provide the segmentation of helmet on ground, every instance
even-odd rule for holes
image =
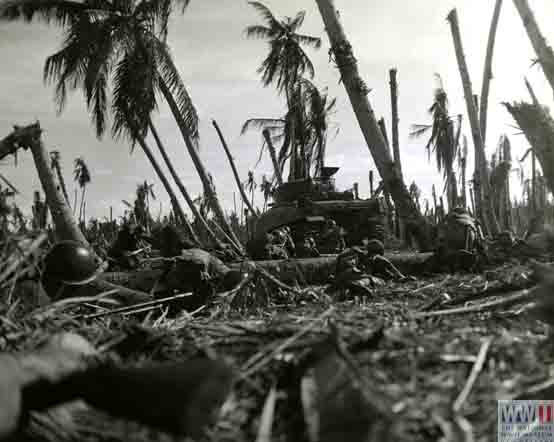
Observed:
[[[100,263],[92,251],[77,241],[68,240],[57,242],[47,254],[44,260],[44,266],[43,277],[70,285],[81,285],[89,283],[97,277],[101,270]]]

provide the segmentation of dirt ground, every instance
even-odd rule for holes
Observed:
[[[208,431],[205,440],[222,441],[283,440],[307,440],[310,418],[305,418],[301,390],[302,380],[306,375],[306,359],[316,348],[330,356],[335,350],[326,342],[343,342],[351,359],[348,366],[355,374],[358,396],[346,396],[347,406],[325,411],[325,418],[344,423],[351,433],[334,434],[320,440],[383,440],[383,434],[370,430],[384,425],[393,432],[386,439],[404,441],[496,441],[497,399],[531,396],[536,386],[548,381],[553,352],[547,325],[532,318],[522,302],[486,308],[479,312],[431,313],[452,308],[465,308],[504,299],[515,291],[532,286],[529,267],[510,264],[478,274],[439,275],[402,283],[389,283],[374,290],[373,296],[338,302],[321,287],[290,293],[263,282],[235,294],[234,299],[219,298],[211,305],[193,314],[182,313],[173,318],[163,309],[132,315],[108,314],[90,320],[82,316],[98,310],[92,303],[69,304],[30,311],[21,303],[15,303],[0,316],[0,350],[9,352],[33,348],[49,334],[61,331],[75,331],[100,346],[115,339],[121,341],[112,349],[126,362],[185,360],[202,354],[225,359],[236,370],[237,380],[215,426]],[[25,433],[25,441],[134,441],[175,440],[168,436],[137,424],[111,418],[82,405],[71,404],[47,413],[35,414]],[[273,416],[261,418],[264,406],[274,404]],[[269,427],[270,434],[260,439],[260,426]],[[273,387],[278,394],[268,402],[268,394]],[[163,402],[167,392],[159,391],[159,400]],[[189,407],[202,407],[201,403],[191,403]]]

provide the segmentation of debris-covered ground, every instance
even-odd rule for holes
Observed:
[[[0,316],[0,348],[3,352],[30,351],[54,333],[73,331],[88,339],[95,347],[128,363],[151,361],[186,361],[199,356],[223,359],[236,370],[237,378],[214,427],[207,432],[206,440],[230,441],[315,440],[310,435],[319,434],[319,440],[496,441],[497,398],[532,397],[539,385],[549,381],[552,350],[546,324],[536,320],[524,301],[530,300],[524,289],[533,286],[530,267],[511,263],[477,274],[443,274],[400,283],[390,282],[373,290],[372,296],[337,302],[335,293],[321,286],[289,291],[263,279],[238,291],[219,296],[209,305],[194,312],[172,316],[166,307],[136,312],[110,313],[116,306],[106,297],[60,301],[39,308],[13,296]],[[51,441],[120,441],[175,440],[150,428],[111,417],[74,402],[46,413],[36,413],[18,440]],[[133,401],[148,410],[170,405],[176,396],[167,383],[152,397],[135,390]],[[194,395],[184,401],[188,413],[209,413],[207,393]],[[207,392],[220,387],[210,376],[194,373]]]

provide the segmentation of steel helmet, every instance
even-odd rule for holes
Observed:
[[[44,260],[44,266],[43,277],[70,285],[81,285],[86,284],[94,280],[101,271],[100,261],[89,248],[76,241],[68,240],[57,242],[47,254]]]

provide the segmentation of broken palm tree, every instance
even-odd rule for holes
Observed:
[[[51,212],[57,237],[61,240],[74,240],[86,245],[88,245],[88,243],[78,226],[63,194],[61,187],[51,166],[49,156],[42,141],[42,130],[39,123],[38,122],[22,127],[18,126],[14,126],[14,130],[6,137],[0,140],[0,159],[12,154],[14,156],[19,149],[27,150],[30,149],[33,156],[36,168],[44,191],[46,196],[46,200]]]
[[[546,78],[554,93],[554,53],[541,31],[527,0],[514,0],[514,3],[520,15],[529,38],[537,56],[537,61],[542,68]]]
[[[346,90],[369,150],[381,177],[394,202],[399,215],[406,220],[406,228],[412,231],[421,249],[428,246],[429,240],[426,226],[427,222],[419,212],[409,193],[407,188],[394,163],[390,150],[380,129],[367,95],[369,94],[370,90],[360,76],[356,59],[353,53],[353,49],[347,38],[338,16],[337,9],[332,0],[316,0],[331,44],[331,51],[335,63],[341,74],[341,78]]]
[[[462,43],[457,11],[454,8],[447,16],[450,26],[464,94],[471,130],[475,150],[476,164],[476,173],[474,177],[475,197],[477,207],[479,207],[477,201],[482,199],[482,209],[481,213],[483,224],[488,233],[494,235],[498,234],[499,228],[493,207],[493,203],[491,199],[490,188],[486,158],[484,141],[482,136],[477,107],[472,90],[472,86]]]
[[[514,119],[525,135],[540,164],[550,192],[554,192],[554,120],[546,107],[534,104],[523,102],[505,103],[505,105]]]

